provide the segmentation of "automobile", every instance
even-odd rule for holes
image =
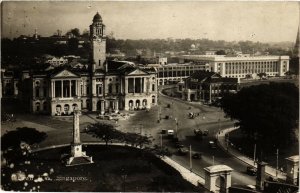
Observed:
[[[272,177],[271,175],[268,179],[269,181],[274,182],[278,182],[279,181],[277,177]]]
[[[199,129],[194,129],[194,134],[197,135],[202,135],[204,133]]]
[[[179,154],[181,155],[185,155],[190,151],[186,148],[179,148],[178,151]]]
[[[177,137],[173,137],[172,140],[172,142],[176,143],[179,142],[179,138]]]
[[[254,176],[256,175],[257,171],[258,170],[254,167],[248,166],[246,170],[247,174]]]
[[[203,136],[207,136],[209,132],[207,131],[209,130],[205,130],[201,133],[203,133]]]
[[[209,144],[210,148],[215,149],[216,149],[216,145],[214,141],[209,141]]]
[[[181,142],[177,141],[179,142],[175,142],[175,147],[178,148],[183,148],[184,146]]]
[[[173,136],[174,134],[174,130],[167,130],[167,135],[169,136]]]
[[[161,132],[161,134],[166,134],[167,132],[167,130],[166,129],[162,129]]]
[[[246,185],[246,187],[247,189],[256,190],[256,187],[253,185]]]
[[[201,159],[202,155],[201,153],[193,153],[192,158],[195,159]]]

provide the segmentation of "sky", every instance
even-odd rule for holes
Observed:
[[[128,39],[181,38],[200,39],[205,38],[214,40],[237,41],[243,41],[247,40],[265,42],[295,41],[299,22],[299,12],[300,6],[298,2],[249,2],[241,1],[237,2],[229,1],[224,2],[186,1],[126,1],[57,1],[18,1],[12,2],[4,1],[1,8],[2,20],[1,33],[2,37],[16,37],[20,35],[33,35],[35,28],[41,36],[51,36],[59,29],[64,34],[69,30],[73,28],[79,28],[81,32],[88,29],[97,10],[102,17],[103,21],[106,26],[106,34],[113,32],[115,38],[120,39]]]

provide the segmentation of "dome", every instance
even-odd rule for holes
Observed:
[[[102,18],[98,12],[97,12],[93,19],[93,22],[102,22]]]

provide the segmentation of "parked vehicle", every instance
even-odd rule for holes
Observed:
[[[166,134],[167,132],[167,130],[166,129],[162,129],[161,132],[161,134]]]
[[[201,159],[202,155],[201,153],[193,153],[192,158],[195,159]]]
[[[172,142],[176,143],[180,141],[179,140],[178,137],[173,137],[172,140]]]
[[[246,171],[248,175],[256,176],[255,175],[257,174],[257,169],[254,167],[248,166]]]
[[[252,190],[256,190],[256,187],[253,185],[246,185],[246,188]]]
[[[174,130],[167,130],[167,135],[169,136],[173,136],[174,134]]]
[[[197,135],[202,135],[204,133],[200,130],[202,129],[194,129],[194,134]]]
[[[175,147],[178,148],[183,148],[184,146],[181,142],[177,141],[179,142],[175,142]]]
[[[179,148],[178,151],[179,154],[181,155],[185,155],[190,151],[186,148]]]
[[[272,177],[271,175],[268,179],[269,181],[274,182],[278,182],[279,181],[277,177]]]
[[[210,148],[215,149],[216,149],[216,145],[214,141],[209,141],[209,144]]]
[[[207,136],[209,132],[208,130],[204,130],[203,132],[203,136]]]

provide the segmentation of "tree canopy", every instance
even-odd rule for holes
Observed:
[[[285,147],[293,142],[294,131],[298,124],[299,110],[299,92],[297,87],[291,83],[272,83],[268,84],[264,84],[242,88],[237,94],[229,94],[223,97],[221,101],[221,106],[226,114],[239,122],[237,124],[246,135],[248,139],[256,143],[261,144],[261,149],[266,150],[282,147]]]
[[[87,133],[92,135],[93,136],[102,140],[105,141],[106,145],[108,145],[108,142],[113,141],[113,140],[127,143],[132,145],[133,146],[139,146],[141,147],[146,144],[150,144],[152,142],[151,141],[148,137],[144,136],[134,133],[125,133],[118,130],[114,128],[114,126],[110,124],[100,123],[94,123],[96,124],[91,124],[87,129]]]
[[[19,148],[21,142],[24,142],[30,145],[37,143],[39,143],[46,139],[47,135],[45,132],[42,132],[38,131],[35,129],[33,128],[24,127],[20,128],[16,128],[16,130],[10,131],[4,134],[1,138],[1,150],[5,150],[9,148]]]

